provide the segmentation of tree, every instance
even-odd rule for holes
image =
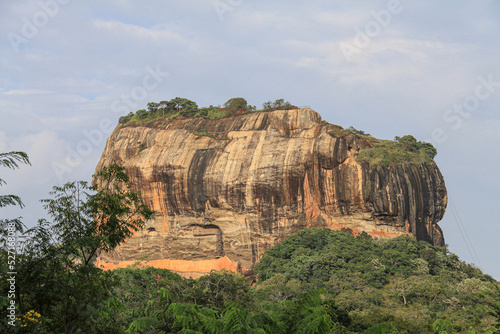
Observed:
[[[177,97],[167,102],[167,110],[172,113],[179,113],[180,115],[187,116],[194,116],[198,110],[198,106],[197,106],[196,102],[183,98]]]
[[[147,117],[148,117],[149,114],[147,110],[145,109],[141,109],[137,111],[136,114],[138,117],[143,119]]]
[[[365,132],[366,131],[360,130],[358,130],[352,126],[351,126],[345,130],[349,131],[351,133],[359,135],[371,136],[370,134]]]
[[[411,135],[406,135],[402,137],[395,136],[395,141],[397,141],[402,145],[405,150],[413,152],[417,151],[419,149],[419,145],[416,139],[416,138]]]
[[[18,169],[20,163],[31,165],[28,157],[26,153],[22,152],[17,152],[13,151],[13,152],[4,153],[0,153],[0,167],[6,167],[12,169]],[[0,208],[11,205],[18,205],[22,208],[24,205],[19,197],[15,195],[0,195]],[[0,178],[0,186],[7,183],[2,179]]]
[[[496,328],[497,332],[500,332],[500,288],[498,284],[499,283],[492,283],[493,286],[496,292],[498,298],[497,299],[498,301],[493,305],[493,309],[490,313],[495,319],[496,320],[494,326]]]
[[[156,113],[156,112],[160,106],[160,103],[150,102],[147,105],[148,109],[148,113],[149,112],[152,114]]]
[[[42,315],[44,331],[73,333],[92,326],[95,311],[102,308],[102,303],[110,298],[110,287],[114,284],[111,274],[95,267],[94,259],[98,251],[110,251],[144,225],[144,220],[151,218],[153,212],[144,205],[138,193],[130,191],[129,180],[122,167],[113,165],[104,168],[95,175],[95,186],[89,186],[85,181],[70,182],[61,187],[54,187],[50,199],[42,200],[52,222],[40,219],[37,226],[25,232],[26,240],[23,244],[22,255],[18,260],[18,278],[16,282],[19,293],[16,297],[21,315],[33,310]]]
[[[95,186],[89,186],[87,182],[82,181],[76,182],[70,182],[61,187],[55,186],[50,194],[54,195],[52,199],[44,199],[42,202],[49,215],[55,220],[51,228],[57,241],[65,245],[77,245],[79,259],[87,266],[99,250],[110,251],[143,226],[145,220],[151,218],[153,212],[142,203],[139,193],[130,191],[129,178],[124,172],[124,168],[116,165],[112,165],[104,168],[95,175]],[[96,194],[89,194],[94,190]]]
[[[402,137],[395,136],[395,141],[399,142],[405,150],[412,152],[422,151],[426,153],[433,160],[437,154],[436,148],[430,143],[418,141],[417,142],[416,138],[410,135],[406,135]]]
[[[12,219],[0,219],[0,271],[2,277],[8,277],[4,274],[8,272],[13,272],[17,270],[17,255],[18,241],[15,235],[19,232],[23,232],[25,227],[20,218]],[[25,152],[13,151],[12,152],[0,153],[0,167],[6,167],[14,170],[20,168],[20,164],[24,164],[31,165],[28,156]],[[5,284],[7,279],[2,279],[0,286],[1,293],[0,298],[0,314],[2,318],[0,322],[0,328],[5,326],[5,320],[13,320],[7,318],[7,308],[13,300],[12,292],[10,288],[10,284]],[[16,205],[23,209],[24,205],[20,197],[16,195],[9,194],[7,195],[0,195],[0,208],[8,206]],[[0,178],[0,186],[7,182]]]
[[[428,154],[431,159],[434,159],[437,154],[437,150],[433,145],[433,144],[425,142],[418,142],[420,143],[420,147],[424,152]]]
[[[225,109],[228,114],[233,114],[241,110],[245,111],[248,110],[249,106],[248,105],[247,100],[241,97],[235,97],[237,98],[232,98],[223,104]]]
[[[273,102],[269,101],[268,101],[263,104],[263,111],[283,110],[298,109],[298,108],[287,101],[286,103],[284,99],[278,99]]]
[[[119,124],[125,124],[129,122],[135,114],[132,112],[128,112],[130,113],[125,116],[123,116],[119,117]]]
[[[158,110],[161,111],[162,116],[164,116],[166,111],[168,110],[168,101],[160,101],[158,105]]]
[[[190,279],[179,281],[170,281],[168,288],[178,301],[189,302],[199,305],[223,310],[227,303],[238,300],[243,304],[248,304],[250,300],[249,289],[250,291],[250,285],[247,279],[243,275],[225,270],[220,271],[212,271],[209,275],[203,276],[196,280]]]
[[[333,329],[341,329],[343,324],[348,325],[350,320],[345,312],[338,313],[338,309],[330,298],[324,295],[324,291],[316,290],[311,292],[302,294],[300,297],[292,301],[286,302],[286,312],[283,312],[283,321],[285,329],[284,333],[331,333]],[[338,322],[344,322],[341,326]]]
[[[117,165],[110,165],[109,167],[105,167],[95,175],[95,181],[92,189],[97,192],[89,198],[88,204],[91,210],[93,218],[92,223],[92,234],[102,239],[99,244],[98,249],[105,251],[109,251],[113,249],[144,226],[144,222],[152,217],[154,213],[143,203],[139,192],[131,191],[128,175],[125,172],[125,168]]]

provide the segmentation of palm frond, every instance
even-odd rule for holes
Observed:
[[[13,152],[1,153],[0,154],[0,166],[2,166],[13,169],[19,168],[19,163],[23,163],[29,165],[31,165],[31,163],[28,156],[25,152],[17,151],[11,151]]]
[[[0,208],[3,207],[11,205],[19,205],[22,209],[24,206],[24,205],[19,197],[15,195],[0,195]]]

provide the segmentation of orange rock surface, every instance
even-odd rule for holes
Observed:
[[[170,270],[184,277],[188,277],[197,278],[207,274],[214,270],[220,270],[224,269],[236,272],[245,272],[246,268],[242,267],[236,262],[232,262],[229,258],[225,257],[215,259],[194,261],[184,260],[164,260],[142,261],[134,261],[130,260],[126,261],[108,262],[99,257],[98,256],[96,266],[104,270],[111,270],[133,266],[142,267],[146,267],[151,266],[157,268]]]

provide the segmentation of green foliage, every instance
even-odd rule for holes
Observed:
[[[0,167],[4,167],[12,169],[18,169],[20,163],[31,165],[28,157],[26,153],[22,152],[8,152],[6,153],[0,153]],[[15,195],[0,195],[0,208],[11,205],[18,205],[22,208],[24,205],[19,197]],[[0,186],[7,183],[2,179],[0,178]]]
[[[24,152],[18,151],[11,151],[13,152],[1,153],[0,154],[0,167],[6,167],[12,169],[18,169],[19,167],[19,163],[28,164],[26,165],[31,165],[28,155]],[[3,180],[0,183],[5,183]]]
[[[28,263],[32,271],[24,271],[33,289],[25,289],[27,282],[22,281],[23,301],[28,308],[42,314],[40,322],[29,323],[29,332],[146,333],[386,333],[493,333],[498,319],[498,308],[500,297],[491,283],[492,279],[476,270],[467,270],[470,266],[462,262],[445,248],[435,247],[407,236],[375,241],[365,233],[356,237],[346,232],[312,228],[300,231],[267,251],[256,269],[260,279],[254,289],[242,275],[226,271],[216,271],[197,279],[186,279],[165,269],[132,267],[104,273],[91,265],[65,261],[61,245],[54,246],[52,257]],[[40,230],[36,237],[42,240],[48,236]]]
[[[51,227],[51,232],[54,239],[65,247],[74,247],[79,259],[87,266],[98,250],[110,251],[143,226],[145,220],[149,219],[154,213],[141,203],[139,193],[130,191],[129,180],[122,167],[111,165],[96,173],[96,182],[95,186],[89,186],[85,181],[67,183],[62,186],[54,186],[51,194],[54,198],[41,200],[48,213],[53,219],[54,223]]]
[[[334,324],[323,305],[323,301],[321,297],[321,290],[316,290],[309,293],[303,294],[298,298],[289,302],[287,306],[288,311],[284,316],[285,328],[285,332],[290,333],[328,333]]]
[[[168,101],[162,101],[158,103],[150,102],[147,105],[147,109],[141,109],[135,112],[130,112],[128,115],[119,117],[119,123],[125,126],[134,126],[151,125],[161,121],[165,122],[178,117],[201,117],[209,119],[218,119],[230,116],[240,112],[246,113],[256,111],[256,107],[248,104],[247,100],[241,97],[232,98],[224,103],[224,108],[216,107],[212,106],[199,108],[195,102],[184,98],[177,97]],[[264,111],[281,110],[298,109],[298,107],[292,105],[282,99],[278,99],[273,102],[269,101],[263,104]]]
[[[350,127],[346,129],[349,133],[352,133],[358,135],[367,136],[371,136],[371,135],[367,133],[362,130],[358,130],[353,127],[354,126],[350,126]]]
[[[207,132],[208,131],[194,131],[193,134],[197,136],[206,136],[216,140],[222,140],[222,138],[216,136],[215,134]]]
[[[193,101],[183,98],[176,97],[168,102],[167,105],[167,111],[174,110],[178,113],[183,116],[189,117],[193,116],[197,112],[198,108],[197,104]]]
[[[500,332],[500,288],[498,283],[493,283],[493,286],[496,291],[497,297],[497,302],[494,304],[493,309],[490,313],[490,315],[494,317],[496,321],[495,320],[494,326],[497,332]]]
[[[428,154],[431,159],[434,159],[437,154],[437,150],[433,145],[433,144],[425,142],[419,142],[419,149],[423,150],[424,152]]]
[[[337,125],[333,129],[328,131],[330,135],[337,138],[344,137],[350,134],[356,135],[365,141],[370,147],[362,149],[359,153],[356,159],[359,162],[368,162],[372,168],[380,165],[387,166],[398,166],[406,164],[419,163],[431,163],[433,158],[437,155],[437,151],[433,145],[429,143],[417,141],[413,136],[409,135],[401,137],[395,137],[395,141],[377,139],[361,130],[357,130],[351,126],[347,129],[344,129]]]
[[[354,134],[360,136],[364,138],[363,136],[369,137],[373,137],[371,135],[362,130],[358,130],[352,126],[351,126],[346,129],[341,128],[343,127],[337,126],[333,126],[334,128],[328,132],[328,133],[334,137],[344,137],[350,134]]]
[[[228,116],[226,112],[216,107],[210,106],[211,107],[200,108],[196,114],[195,113],[195,117],[201,117],[209,119],[218,119],[223,118]]]
[[[156,122],[161,119],[171,119],[179,116],[184,117],[194,117],[199,111],[197,104],[193,101],[183,98],[177,97],[167,101],[162,101],[158,103],[150,102],[147,105],[148,109],[140,109],[134,113],[130,113],[126,116],[120,117],[119,122],[120,124],[129,125],[142,125]]]
[[[208,112],[205,118],[212,119],[218,119],[222,118],[227,117],[227,114],[223,111],[222,111],[218,108],[211,108]]]
[[[416,152],[419,148],[418,142],[415,137],[414,137],[410,135],[406,135],[402,137],[395,136],[395,141],[399,142],[404,150],[410,151],[411,152]]]
[[[364,331],[365,334],[395,334],[399,333],[393,324],[389,323],[382,322],[371,327]]]
[[[208,275],[202,277],[198,279],[187,279],[179,281],[171,281],[168,286],[173,295],[175,300],[181,302],[187,302],[216,309],[223,310],[228,303],[238,300],[243,304],[250,302],[250,283],[241,275],[233,272],[222,270],[224,271],[214,271]]]
[[[42,200],[52,221],[40,220],[37,226],[22,233],[21,249],[16,258],[16,302],[19,319],[16,327],[7,326],[5,314],[9,284],[5,279],[0,282],[0,332],[12,333],[260,333],[496,333],[500,326],[500,289],[497,282],[474,267],[463,262],[444,247],[436,247],[407,236],[390,239],[374,240],[365,233],[355,236],[347,232],[313,228],[300,231],[265,252],[255,270],[259,278],[254,288],[243,275],[227,271],[215,271],[197,279],[187,279],[164,269],[131,267],[106,273],[94,266],[95,255],[102,250],[111,251],[140,227],[153,213],[141,203],[139,194],[130,190],[124,168],[111,166],[97,173],[95,186],[82,182],[73,182],[54,188],[50,199]],[[0,248],[0,271],[3,277],[8,271],[6,249]],[[17,162],[28,162],[27,157],[6,157],[6,165],[17,169]],[[157,111],[168,103],[148,104],[148,108]],[[406,147],[411,151],[414,141],[410,138]],[[15,228],[22,232],[21,221]]]
[[[245,99],[241,97],[236,97],[238,98],[233,98],[224,103],[224,108],[225,108],[228,115],[230,115],[234,114],[239,111],[246,111],[255,109],[254,107],[250,106],[246,100],[247,99]]]
[[[393,165],[397,166],[406,164],[417,163],[432,163],[432,157],[425,151],[419,148],[415,150],[411,143],[402,144],[396,141],[384,140],[376,139],[372,137],[367,137],[369,141],[373,146],[373,148],[364,149],[360,151],[356,159],[359,162],[368,162],[372,167],[380,165],[388,166]]]
[[[417,141],[412,135],[406,135],[402,137],[395,136],[395,141],[399,142],[406,151],[415,152],[421,150],[424,152],[432,159],[437,155],[437,151],[434,146],[430,143]]]
[[[14,219],[0,219],[0,246],[5,249],[9,232],[14,233],[22,233],[25,227],[20,218],[16,218]],[[13,151],[14,152],[0,153],[0,167],[4,167],[12,169],[18,169],[20,163],[24,164],[31,165],[29,158],[25,152],[21,152]],[[8,194],[10,195],[0,195],[0,208],[12,205],[17,205],[21,208],[25,207],[20,197],[16,195]],[[7,184],[4,180],[0,178],[0,186]]]
[[[284,100],[285,99],[278,99],[273,102],[272,101],[268,101],[263,104],[263,111],[267,111],[265,112],[276,110],[283,110],[298,109],[298,107],[293,105],[289,102]]]
[[[120,312],[120,304],[111,298],[110,288],[113,284],[111,273],[102,271],[94,266],[95,254],[101,250],[112,250],[133,232],[143,225],[143,220],[149,218],[152,212],[143,205],[138,194],[130,191],[128,185],[128,178],[121,167],[109,166],[96,174],[96,185],[91,187],[85,182],[70,182],[61,187],[54,187],[51,198],[42,201],[53,222],[43,219],[39,220],[38,225],[26,231],[19,237],[20,247],[16,260],[16,303],[20,315],[41,314],[40,318],[36,321],[36,330],[30,327],[31,332],[97,332],[110,333],[120,331],[112,324],[106,324],[96,319],[112,318],[115,313]],[[0,269],[4,275],[7,271],[6,251],[2,249]],[[5,280],[1,281],[0,288],[4,293],[8,287]],[[3,314],[0,326],[6,328]]]
[[[500,299],[491,287],[491,278],[463,262],[443,247],[435,247],[407,236],[390,239],[373,240],[365,234],[355,237],[348,233],[315,228],[303,230],[287,238],[281,243],[267,250],[255,269],[259,278],[256,288],[260,298],[267,292],[267,299],[286,302],[300,298],[286,287],[290,281],[302,291],[312,292],[319,288],[331,294],[338,309],[349,314],[350,324],[343,323],[352,331],[384,332],[431,332],[436,319],[447,318],[455,333],[467,328],[480,332],[492,330],[495,317],[495,308]]]

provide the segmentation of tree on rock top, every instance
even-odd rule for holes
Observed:
[[[224,103],[224,108],[226,109],[226,113],[229,115],[234,114],[239,111],[244,111],[253,110],[256,108],[248,104],[247,100],[241,97],[235,97],[237,98],[232,98],[228,100],[228,101]]]
[[[293,105],[289,102],[284,100],[285,99],[278,99],[273,102],[269,101],[268,101],[263,104],[263,111],[283,110],[298,109],[298,107]]]

